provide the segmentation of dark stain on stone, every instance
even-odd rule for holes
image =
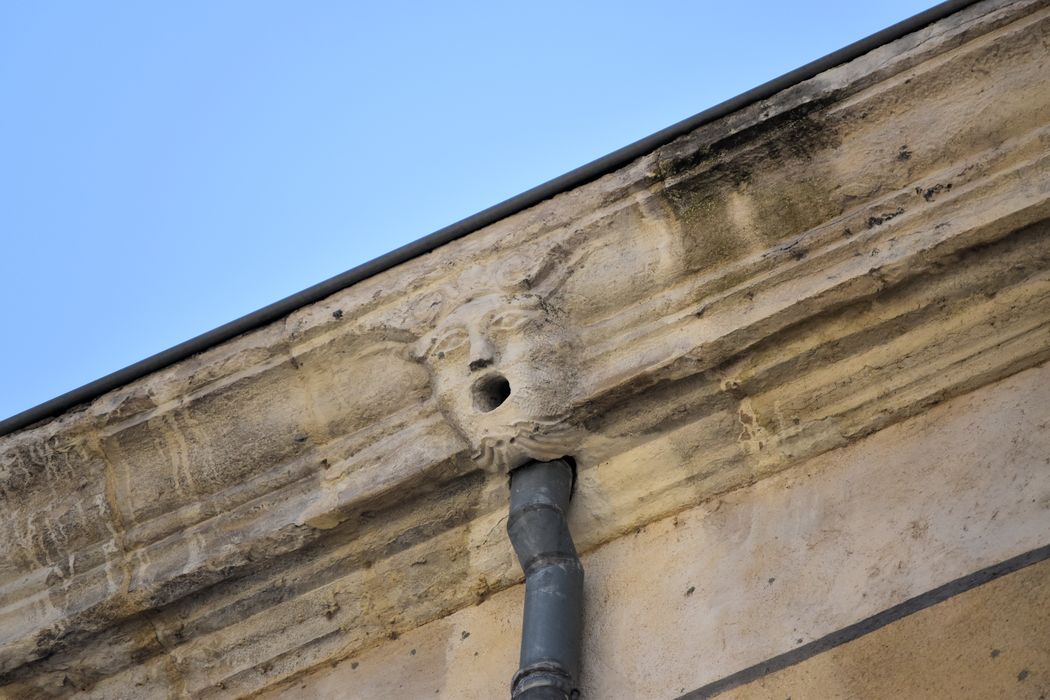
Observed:
[[[991,658],[997,658],[1001,653],[999,649],[993,649],[990,654]]]
[[[899,150],[897,156],[897,161],[905,161],[910,160],[913,154],[911,150],[908,149],[907,145],[902,145]]]
[[[417,651],[416,649],[411,649],[410,654],[411,655],[413,656],[416,655]]]
[[[399,633],[396,631],[391,631],[388,635],[389,639],[393,640],[397,640],[399,637]]]
[[[492,365],[493,361],[490,357],[487,359],[477,359],[470,362],[469,366],[469,370],[473,372],[484,368]]]
[[[332,312],[332,317],[336,319],[341,319],[343,316],[343,312],[340,308]]]
[[[1018,682],[1023,682],[1029,675],[1029,669],[1023,669],[1018,673],[1017,678]]]
[[[657,166],[660,179],[673,182],[661,195],[676,220],[683,237],[683,247],[689,268],[702,269],[740,257],[764,241],[773,242],[803,231],[841,212],[841,204],[826,197],[828,186],[820,168],[806,170],[806,165],[821,153],[836,148],[841,142],[841,134],[830,118],[821,112],[832,99],[822,99],[803,105],[721,138],[713,143],[692,148],[687,145],[677,152],[668,154]],[[736,192],[744,196],[754,211],[754,231],[746,232],[733,222],[728,194]],[[783,162],[788,171],[798,169],[812,174],[793,182],[789,192],[770,186],[770,173],[780,171],[770,164]]]
[[[803,104],[724,136],[705,146],[687,152],[674,154],[661,164],[664,177],[683,173],[705,163],[753,144],[770,142],[763,154],[765,159],[790,154],[808,157],[821,148],[839,146],[840,136],[829,130],[825,116],[819,113],[837,101],[837,95],[831,94]]]
[[[747,393],[741,385],[739,381],[735,379],[730,379],[724,383],[724,390],[736,400],[741,400],[747,397]]]
[[[351,669],[357,669],[359,665],[359,662],[355,661],[352,661],[350,665]]]
[[[866,222],[867,228],[871,229],[888,221],[904,213],[904,209],[899,207],[895,211],[875,216],[869,217]]]
[[[691,596],[695,591],[695,586],[690,586],[685,592],[686,597],[687,596]]]
[[[924,189],[920,187],[916,187],[916,192],[922,196],[925,201],[932,202],[939,193],[950,191],[952,187],[952,183],[942,184],[938,183],[932,187]]]
[[[770,577],[767,582],[769,584],[773,584],[776,580],[776,578],[774,577]]]

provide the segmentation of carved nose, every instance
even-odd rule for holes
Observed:
[[[494,349],[490,341],[484,337],[474,337],[471,342],[471,355],[468,369],[472,372],[491,366],[494,362]]]

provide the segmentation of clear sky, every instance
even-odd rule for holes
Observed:
[[[275,301],[541,183],[931,6],[932,1],[627,2],[406,3],[225,1],[126,2],[67,1],[0,4],[0,291],[4,305],[0,341],[0,418],[4,418]]]

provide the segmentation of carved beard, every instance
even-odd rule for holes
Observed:
[[[562,457],[572,452],[576,430],[573,426],[565,422],[563,417],[541,421],[533,420],[521,420],[508,427],[506,436],[487,436],[482,438],[472,454],[474,461],[486,471],[506,472],[519,466],[530,459],[545,461]]]

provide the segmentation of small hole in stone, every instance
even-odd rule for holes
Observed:
[[[474,408],[481,412],[490,412],[504,403],[511,393],[511,388],[507,379],[501,375],[496,374],[481,378],[472,386]]]

